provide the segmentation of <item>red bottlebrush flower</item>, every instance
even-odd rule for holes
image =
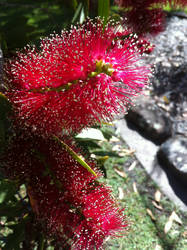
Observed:
[[[130,8],[137,9],[138,11],[139,7],[141,9],[145,8],[144,9],[151,6],[151,5],[161,3],[164,1],[162,0],[116,0],[115,2],[121,7],[125,7],[127,8],[132,7]]]
[[[115,3],[122,7],[129,7],[138,8],[144,8],[151,7],[153,5],[157,5],[161,6],[169,4],[172,6],[176,7],[177,6],[185,6],[187,5],[187,1],[185,0],[116,0]]]
[[[154,9],[133,9],[125,14],[126,20],[125,18],[124,23],[128,25],[134,32],[142,36],[143,35],[150,34],[155,35],[159,33],[164,30],[165,16],[164,11],[163,13],[162,9],[156,8]]]
[[[169,3],[170,5],[174,7],[181,6],[183,7],[187,5],[187,1],[185,0],[120,0],[116,1],[116,2],[119,6],[127,8],[124,10],[124,24],[126,25],[139,35],[144,36],[147,34],[155,35],[159,33],[164,30],[165,22],[165,14],[163,11],[162,7],[167,4]]]
[[[93,175],[84,168],[58,143],[52,139],[45,139],[36,135],[30,136],[21,133],[12,140],[11,147],[5,152],[5,156],[1,164],[11,178],[15,178],[22,183],[24,182],[28,188],[28,193],[32,207],[38,219],[47,230],[48,234],[57,238],[61,243],[63,247],[70,244],[73,249],[98,249],[102,247],[104,241],[107,237],[124,231],[126,227],[126,221],[124,220],[123,211],[119,208],[108,187],[98,181],[96,176]],[[99,176],[101,175],[92,162],[90,163]],[[78,154],[78,151],[71,141],[71,146]]]
[[[39,51],[35,47],[26,49],[24,53],[18,52],[18,58],[6,66],[7,85],[9,89],[7,95],[13,104],[20,121],[34,127],[40,132],[48,134],[52,133],[57,134],[63,128],[69,131],[78,132],[85,127],[91,126],[99,122],[106,121],[111,121],[115,115],[126,110],[127,106],[131,101],[131,97],[142,91],[143,86],[148,82],[149,68],[144,66],[140,66],[140,57],[138,53],[133,50],[129,50],[130,38],[123,46],[118,43],[114,42],[115,30],[111,24],[108,24],[103,31],[103,24],[101,20],[96,20],[96,23],[89,20],[84,24],[73,28],[69,31],[63,31],[61,35],[52,35],[51,37],[43,39]]]
[[[128,31],[124,30],[126,31],[118,32],[116,33],[115,40],[119,42],[123,47],[123,45],[126,41],[127,37],[131,37],[132,44],[130,44],[129,49],[133,49],[138,51],[141,54],[150,54],[153,50],[155,46],[148,41],[147,39],[139,37],[135,34],[132,35],[132,33]]]

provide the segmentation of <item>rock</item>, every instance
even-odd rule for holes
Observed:
[[[163,167],[166,167],[170,169],[172,173],[186,185],[187,185],[187,138],[186,138],[182,136],[176,136],[172,138],[171,138],[161,145],[157,155],[160,163]]]
[[[158,108],[150,98],[140,97],[137,100],[137,106],[132,108],[125,117],[129,126],[129,124],[133,124],[135,128],[139,132],[145,137],[148,139],[152,140],[155,144],[160,144],[166,140],[167,138],[171,136],[171,123],[162,110]]]
[[[154,72],[153,76],[151,80],[153,93],[160,96],[165,95],[168,97],[170,103],[174,103],[171,112],[171,116],[181,116],[185,111],[185,105],[182,104],[187,101],[187,88],[186,84],[187,80],[187,49],[186,51],[187,43],[187,18],[183,18],[179,17],[179,13],[175,14],[177,13],[171,13],[167,20],[166,30],[155,37],[150,41],[155,44],[155,48],[151,54],[147,55],[145,59],[148,64],[154,65]],[[185,14],[181,12],[181,16]]]
[[[176,134],[182,135],[186,137],[187,137],[187,120],[177,120],[179,121],[175,121],[173,124],[173,133]]]

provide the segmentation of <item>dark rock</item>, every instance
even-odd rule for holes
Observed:
[[[180,121],[175,121],[173,124],[173,133],[177,135],[178,133],[178,135],[182,135],[186,137],[187,137],[187,120],[178,120]]]
[[[164,142],[161,146],[158,152],[158,158],[161,165],[161,166],[169,168],[174,175],[175,173],[176,178],[180,179],[186,186],[187,184],[187,138],[180,136],[176,136]]]
[[[148,139],[152,140],[155,144],[160,144],[166,140],[167,138],[171,136],[171,124],[169,119],[165,115],[163,111],[157,107],[154,103],[150,98],[140,97],[137,102],[137,106],[132,108],[125,117],[128,123],[128,125],[132,124],[136,130],[138,130],[142,135]]]
[[[169,12],[166,14],[170,17],[176,16],[180,18],[186,18],[187,20],[187,14],[185,12],[181,11],[171,11],[173,12]]]

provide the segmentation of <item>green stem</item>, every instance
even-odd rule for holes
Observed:
[[[91,173],[95,176],[97,176],[97,175],[93,169],[83,160],[82,156],[80,156],[71,148],[64,142],[61,140],[56,136],[54,136],[54,138],[64,149],[65,147],[65,150],[69,152],[72,157],[80,164],[85,168]]]
[[[39,240],[38,246],[38,250],[44,250],[45,244],[45,239],[42,233],[41,236]]]
[[[75,82],[71,83],[68,83],[64,85],[54,88],[50,87],[52,88],[48,87],[38,88],[39,89],[35,88],[37,89],[31,89],[30,92],[39,93],[43,93],[53,91],[60,92],[64,90],[65,92],[65,90],[69,90],[72,84],[77,83]]]

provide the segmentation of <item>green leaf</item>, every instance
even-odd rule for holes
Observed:
[[[16,205],[6,204],[4,203],[0,205],[0,216],[2,217],[6,217],[7,219],[7,221],[14,221],[15,219],[15,217],[19,217],[23,212],[23,207],[20,202],[16,202],[18,203]],[[12,226],[7,226],[10,227]]]
[[[0,196],[0,204],[4,202],[8,202],[15,194],[17,190],[16,186],[14,185],[16,184],[8,180],[4,179],[5,180],[1,180],[0,183],[0,191],[1,189]]]
[[[71,1],[72,3],[71,4],[74,10],[75,8],[76,10],[77,4],[78,6],[77,0],[73,0]]]
[[[0,154],[3,150],[5,145],[6,140],[5,139],[5,129],[3,121],[0,121]]]
[[[6,117],[11,110],[11,105],[7,98],[4,94],[0,92],[0,121],[3,120],[7,119],[6,118]]]
[[[72,23],[74,23],[78,18],[80,15],[82,7],[83,9],[83,4],[81,3],[80,2],[76,10],[72,20]]]
[[[102,141],[105,140],[105,139],[101,131],[101,130],[93,128],[89,128],[87,129],[83,129],[77,136],[76,134],[76,138],[85,139],[89,139],[98,140]]]
[[[8,117],[11,112],[11,105],[7,98],[4,94],[0,92],[0,153],[2,153],[5,147],[6,143],[6,136],[7,132],[10,127],[11,124],[9,119],[8,118]]]
[[[98,16],[103,17],[105,19],[105,23],[109,15],[110,7],[110,0],[98,0]]]
[[[76,9],[75,13],[73,17],[72,22],[73,23],[79,19],[79,23],[83,23],[87,16],[88,16],[89,10],[89,0],[84,0],[80,1],[80,2],[77,8]]]
[[[81,156],[80,156],[71,148],[64,142],[58,138],[59,137],[54,136],[55,140],[59,142],[61,146],[67,150],[75,160],[85,168],[91,173],[95,176],[97,176],[97,175],[91,167],[85,162]]]
[[[21,249],[20,244],[25,238],[25,221],[22,220],[22,222],[16,225],[15,225],[13,233],[9,234],[7,237],[5,246],[2,248],[5,250],[19,250]]]
[[[82,9],[81,10],[79,23],[80,21],[81,25],[84,21],[86,17],[86,16],[85,12],[86,13],[84,5]]]
[[[84,10],[84,14],[85,18],[88,16],[89,12],[89,0],[83,0]]]

